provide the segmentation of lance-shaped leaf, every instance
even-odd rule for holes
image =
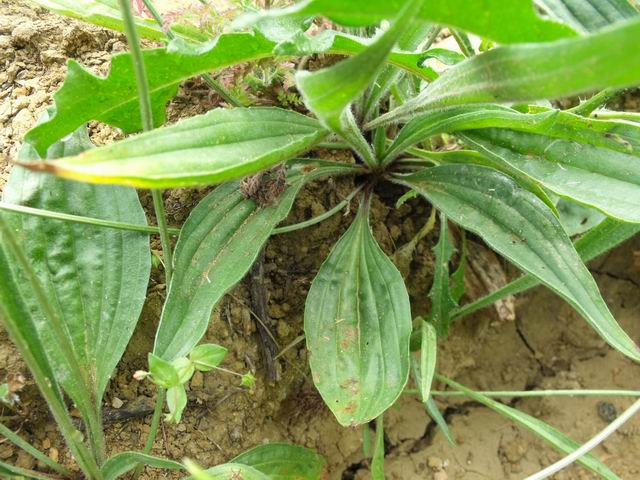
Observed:
[[[175,268],[155,340],[154,353],[166,360],[171,360],[188,354],[204,335],[213,308],[223,295],[239,282],[251,266],[276,225],[286,217],[302,183],[298,178],[271,206],[259,207],[253,200],[245,198],[237,182],[224,184],[205,197],[191,213],[182,229],[175,251]]]
[[[104,480],[116,480],[139,465],[144,465],[159,469],[180,470],[184,469],[183,465],[177,462],[163,458],[156,457],[138,452],[122,452],[111,457],[101,466],[101,470]]]
[[[271,479],[266,475],[252,467],[239,463],[225,463],[209,469],[205,471],[196,466],[191,462],[185,460],[185,464],[192,475],[191,477],[187,477],[185,480],[269,480]]]
[[[527,429],[561,452],[568,454],[580,447],[580,444],[574,441],[563,433],[544,422],[516,409],[503,404],[486,396],[474,391],[458,383],[445,377],[438,375],[438,379],[455,389],[462,392],[470,398],[482,404]],[[587,454],[576,460],[587,468],[609,480],[619,480],[619,477],[604,464],[591,454]]]
[[[374,80],[383,67],[385,61],[405,27],[405,23],[411,19],[415,11],[425,0],[410,0],[400,10],[392,26],[377,39],[373,44],[358,55],[330,67],[315,72],[301,71],[296,74],[296,81],[307,107],[318,116],[323,125],[340,134],[362,157],[365,162],[371,165],[376,163],[373,153],[356,126],[349,106]]]
[[[401,183],[418,191],[455,222],[480,236],[494,249],[503,255],[524,271],[531,274],[570,303],[611,346],[632,359],[640,362],[640,349],[618,325],[600,294],[594,280],[578,255],[560,223],[547,207],[535,196],[519,187],[512,179],[492,169],[475,165],[445,165],[438,167],[430,168],[402,178]]]
[[[634,236],[640,232],[640,224],[630,224],[608,218],[585,234],[575,242],[575,247],[584,263],[608,251]],[[501,288],[457,309],[452,313],[453,319],[461,318],[508,296],[523,292],[540,284],[539,280],[531,274],[527,274],[513,281]]]
[[[54,95],[55,111],[52,117],[27,133],[26,140],[34,145],[41,154],[54,142],[62,138],[90,120],[97,120],[122,129],[126,134],[142,130],[139,111],[136,82],[130,53],[121,53],[113,56],[109,74],[105,77],[96,76],[73,60],[69,61],[64,83]],[[179,84],[183,81],[197,75],[236,64],[271,56],[278,43],[257,33],[226,33],[213,40],[198,46],[189,45],[179,39],[173,41],[165,48],[145,50],[143,54],[151,95],[154,125],[159,126],[165,122],[165,104],[176,95]],[[368,47],[367,41],[339,33],[322,34],[322,42],[299,32],[301,36],[313,45],[312,53],[325,52],[346,55],[355,55]],[[421,67],[423,56],[419,53],[391,52],[387,62],[430,81],[438,76],[430,67]],[[282,55],[304,55],[311,54],[296,51],[282,51]]]
[[[113,144],[91,150],[77,156],[42,162],[28,164],[29,168],[46,170],[62,177],[96,183],[112,183],[153,188],[187,186],[218,183],[248,175],[288,159],[305,150],[326,136],[327,132],[321,128],[316,120],[297,113],[276,108],[248,108],[244,109],[218,109],[179,122],[174,125],[144,133]]]
[[[270,443],[272,444],[261,445],[247,451],[234,458],[230,463],[246,465],[262,473],[270,480],[316,480],[322,478],[326,463],[322,457],[310,449],[294,445],[279,443]]]
[[[535,3],[549,15],[558,20],[569,25],[577,31],[586,33],[596,31],[611,24],[627,20],[639,14],[638,11],[630,4],[629,0],[535,0]]]
[[[371,232],[367,208],[361,208],[351,227],[336,244],[320,269],[310,288],[305,307],[305,332],[314,382],[325,402],[342,425],[355,425],[367,422],[377,417],[396,401],[407,381],[409,369],[409,339],[411,332],[411,313],[408,295],[400,273],[378,245]]]
[[[419,20],[456,27],[502,43],[547,41],[575,35],[574,31],[565,25],[541,18],[536,15],[531,0],[505,2],[501,0],[486,0],[482,2],[470,2],[463,0],[436,0],[427,2],[413,15]],[[376,24],[382,20],[394,18],[399,10],[406,4],[403,0],[307,0],[289,8],[262,14],[271,16],[282,15],[300,16],[323,15],[339,23],[350,26],[366,26]]]
[[[564,198],[599,210],[609,216],[628,222],[640,223],[640,127],[622,123],[585,119],[566,113],[555,116],[555,122],[543,130],[543,134],[495,128],[463,132],[461,136],[468,145],[494,161],[511,167],[523,173],[549,190]],[[537,127],[529,131],[538,132]]]
[[[429,317],[429,321],[435,326],[438,336],[442,337],[447,335],[449,330],[450,316],[451,312],[457,305],[450,292],[449,262],[454,251],[453,247],[448,236],[447,220],[446,215],[441,215],[440,233],[438,242],[434,248],[435,258],[434,279],[429,295],[431,302],[431,311]],[[423,330],[422,339],[422,348],[424,348],[427,334]]]
[[[151,263],[151,254],[147,235],[134,232],[82,225],[24,215],[6,215],[7,219],[19,237],[22,245],[52,305],[65,326],[64,334],[73,348],[74,365],[69,365],[53,331],[54,327],[34,304],[33,291],[23,283],[16,286],[24,302],[34,309],[30,318],[57,379],[75,402],[80,388],[88,388],[98,407],[110,376],[124,351],[137,322],[145,298]],[[112,186],[98,186],[68,181],[48,175],[36,174],[17,167],[12,170],[3,198],[5,202],[70,214],[136,224],[146,224],[146,218],[134,189]],[[81,128],[69,139],[53,146],[49,151],[50,158],[76,154],[91,147],[85,128]],[[40,161],[32,147],[25,143],[19,156],[23,160]],[[71,373],[77,367],[86,373],[85,385]]]
[[[589,90],[612,87],[623,87],[640,83],[640,55],[636,46],[640,38],[640,19],[633,20],[612,26],[592,35],[533,45],[519,45],[499,47],[465,61],[451,68],[430,85],[417,97],[377,119],[371,126],[376,126],[405,119],[420,111],[471,103],[509,102],[556,98],[581,93]]]

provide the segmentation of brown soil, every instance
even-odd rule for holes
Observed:
[[[273,385],[266,381],[250,310],[248,285],[241,284],[217,306],[205,340],[225,345],[231,351],[224,367],[241,372],[254,370],[260,381],[252,392],[238,388],[238,379],[219,373],[194,376],[189,387],[189,405],[181,425],[163,425],[153,453],[180,460],[186,456],[208,467],[227,460],[246,449],[267,441],[287,441],[316,449],[328,460],[330,479],[369,479],[368,465],[362,454],[362,429],[342,429],[324,406],[310,380],[303,342],[288,350],[278,365],[282,379]],[[515,322],[492,310],[457,323],[439,349],[439,372],[476,389],[624,388],[640,390],[640,367],[610,350],[564,302],[546,290],[538,289],[502,308],[515,309]],[[451,399],[438,402],[459,445],[451,448],[415,398],[405,396],[386,414],[387,477],[397,479],[520,479],[560,457],[554,451],[527,432],[475,402]],[[111,54],[126,49],[122,35],[57,17],[18,1],[0,0],[0,158],[14,158],[22,136],[34,123],[63,78],[66,58],[74,58],[104,74]],[[307,290],[324,257],[354,215],[336,216],[308,230],[273,238],[266,247],[265,281],[273,330],[282,349],[302,335],[302,311]],[[152,386],[132,380],[133,371],[146,367],[146,354],[150,349],[165,293],[161,272],[154,270],[147,300],[139,326],[106,396],[104,403],[125,409],[149,405],[154,394]],[[591,264],[594,274],[617,319],[635,339],[640,338],[640,238]],[[72,463],[25,369],[4,333],[0,333],[0,380],[23,373],[27,380],[21,395],[22,404],[11,425],[42,450],[68,464]],[[597,402],[606,401],[619,413],[631,402],[626,399],[580,398],[515,400],[511,404],[553,425],[582,442],[607,425]],[[396,211],[392,206],[398,191],[380,191],[374,205],[375,235],[389,255],[416,235],[428,218],[429,206],[414,199]],[[596,452],[621,478],[640,478],[640,418],[628,423]],[[325,211],[349,193],[346,181],[330,181],[308,187],[301,195],[288,221],[293,223]],[[428,308],[426,296],[431,279],[433,238],[429,235],[417,245],[406,272],[416,315]],[[195,80],[187,82],[169,108],[170,121],[206,111],[219,105],[219,99]],[[149,416],[107,426],[109,453],[141,448],[149,428]],[[170,223],[180,225],[206,190],[179,189],[166,194]],[[27,468],[40,467],[6,442],[0,442],[0,459]],[[90,126],[95,143],[104,143],[119,137],[118,132],[104,125]],[[596,478],[580,467],[573,467],[555,476],[559,479]],[[145,478],[175,478],[170,473],[148,470]],[[0,160],[0,190],[10,168]],[[339,152],[319,152],[323,155],[340,156]]]

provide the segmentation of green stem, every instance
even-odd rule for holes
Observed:
[[[520,391],[477,391],[476,393],[489,397],[567,397],[582,396],[586,397],[603,396],[615,396],[640,397],[640,391],[626,390],[587,389],[586,389],[584,390],[542,390]],[[466,397],[466,393],[459,391],[445,391],[431,390],[431,396],[450,397]],[[404,393],[414,395],[420,395],[419,389],[406,389]]]
[[[7,438],[11,442],[23,450],[36,459],[48,466],[48,467],[64,476],[70,477],[73,476],[72,472],[53,460],[30,444],[17,434],[0,422],[0,434]]]
[[[591,114],[592,118],[599,119],[608,119],[625,120],[637,122],[640,122],[640,112],[621,112],[609,111],[603,110],[605,111],[596,111]]]
[[[81,216],[46,210],[31,207],[0,202],[0,210],[12,212],[74,223],[103,227],[143,233],[158,234],[160,230],[157,226],[140,225]],[[167,231],[172,235],[176,236],[180,234],[180,229],[174,228],[168,228]]]
[[[324,213],[306,221],[291,225],[280,227],[273,230],[272,235],[282,234],[306,228],[321,222],[339,212],[348,205],[356,194],[362,190],[363,186],[360,186],[351,192],[346,198],[331,209]]]
[[[607,88],[597,93],[587,100],[568,110],[570,112],[577,115],[588,116],[595,110],[608,102],[608,101],[622,93],[625,89]]]
[[[89,478],[101,480],[102,476],[98,467],[96,460],[82,442],[82,437],[73,424],[58,389],[54,387],[55,379],[50,378],[33,355],[29,344],[15,325],[4,308],[0,304],[0,319],[13,340],[30,370],[44,398],[47,403],[66,442],[81,468]],[[0,233],[3,243],[22,269],[25,276],[33,292],[47,319],[51,323],[58,340],[64,336],[61,321],[51,306],[40,282],[28,261],[22,249],[4,218],[0,215]],[[76,361],[72,361],[70,367],[74,376],[82,382],[85,378]],[[69,353],[68,339],[64,339],[59,346],[62,354],[68,357]],[[93,405],[88,398],[83,398],[83,410],[92,410]],[[88,421],[88,428],[92,427],[92,423]]]
[[[166,397],[166,390],[160,387],[158,387],[157,397],[155,402],[154,411],[150,428],[149,434],[146,441],[143,453],[150,454],[154,444],[157,434],[160,422],[162,411]],[[131,480],[137,480],[144,467],[144,464],[138,464]]]
[[[206,84],[211,88],[224,100],[228,103],[236,107],[243,107],[245,106],[240,100],[236,98],[221,84],[209,74],[206,73],[201,75]],[[142,0],[145,6],[156,22],[161,28],[164,28],[164,22],[162,17],[151,0]],[[167,37],[171,40],[175,39],[175,35],[170,29],[166,33]]]
[[[461,51],[465,57],[472,57],[476,54],[469,38],[467,34],[463,32],[456,30],[452,30],[452,34]]]
[[[135,72],[142,126],[145,132],[153,130],[153,123],[150,94],[144,61],[136,26],[129,0],[119,0],[119,6],[123,18],[125,30],[130,50]],[[153,189],[151,190],[155,212],[159,228],[164,260],[166,280],[167,285],[171,281],[173,270],[172,254],[170,236],[167,227],[166,218],[161,190]]]
[[[12,465],[0,461],[0,472],[4,473],[3,470],[5,470],[15,476],[11,476],[7,478],[13,479],[15,478],[19,479],[42,480],[50,480],[54,479],[58,480],[61,477],[45,474],[27,469],[25,469]],[[67,478],[70,476],[66,475],[65,477]]]
[[[332,149],[339,150],[348,150],[352,148],[346,143],[336,142],[322,142],[317,144],[314,148]]]

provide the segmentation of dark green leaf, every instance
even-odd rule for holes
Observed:
[[[451,311],[457,306],[450,293],[449,262],[454,251],[453,247],[448,236],[447,220],[446,215],[442,214],[440,218],[440,235],[437,243],[433,250],[435,255],[434,279],[429,295],[431,302],[431,311],[429,317],[429,322],[435,326],[438,336],[443,337],[448,335]],[[426,332],[423,332],[423,349],[425,346]],[[426,375],[423,371],[421,375]],[[428,398],[427,394],[424,398]]]
[[[377,417],[396,401],[406,384],[409,368],[409,339],[411,332],[411,314],[408,296],[400,273],[380,248],[372,235],[368,218],[368,209],[361,208],[351,227],[336,244],[320,269],[310,288],[305,307],[305,331],[313,379],[324,400],[342,425],[355,425],[367,422]]]
[[[126,231],[82,225],[23,215],[7,215],[7,220],[19,236],[29,259],[58,314],[66,326],[65,334],[73,346],[76,365],[86,372],[87,386],[98,403],[135,327],[145,298],[150,269],[151,254],[147,235]],[[134,189],[112,186],[97,186],[67,181],[48,175],[36,174],[20,168],[14,168],[5,189],[3,200],[10,203],[70,214],[136,224],[146,224],[146,218]],[[45,350],[57,377],[72,399],[77,388],[69,385],[82,380],[71,378],[72,367],[63,360],[60,347],[54,339],[51,325],[35,310],[31,315],[37,334],[45,345]],[[67,140],[53,146],[49,151],[49,158],[78,154],[91,146],[84,126]],[[17,287],[26,305],[33,305],[33,294],[22,281]],[[33,149],[27,143],[21,151],[20,159],[41,162]]]
[[[272,444],[261,445],[247,451],[234,458],[230,463],[247,465],[262,473],[270,480],[317,480],[321,478],[325,469],[326,462],[321,456],[311,450],[299,446],[279,443],[270,443]]]
[[[416,189],[451,219],[465,228],[479,235],[493,248],[509,259],[520,268],[534,276],[570,303],[611,346],[632,359],[640,360],[640,349],[618,325],[605,304],[591,275],[581,260],[559,222],[551,212],[540,200],[529,192],[520,188],[513,180],[494,170],[476,165],[445,165],[428,169],[402,178],[402,182],[410,188]]]
[[[175,187],[219,183],[244,176],[272,166],[308,149],[327,134],[320,126],[316,120],[297,113],[276,108],[244,108],[231,110],[216,109],[204,114],[181,121],[171,126],[144,133],[113,144],[91,150],[80,155],[48,162],[30,163],[29,168],[42,169],[70,179],[99,183],[115,183],[143,187]]]
[[[227,354],[227,348],[214,344],[204,344],[196,346],[189,354],[189,357],[197,370],[205,372],[213,369],[221,363]]]
[[[442,376],[438,376],[438,380],[442,381],[457,390],[465,393],[467,396],[517,423],[540,437],[546,442],[567,455],[581,446],[576,442],[561,432],[542,421],[467,388],[460,384]],[[619,477],[612,472],[606,465],[590,454],[586,454],[577,460],[581,464],[605,478],[611,480],[619,480]]]
[[[624,87],[640,83],[640,56],[636,47],[640,37],[640,19],[635,19],[605,29],[592,35],[535,45],[506,46],[497,48],[476,56],[451,68],[425,89],[420,95],[371,123],[372,127],[409,118],[417,112],[456,105],[479,103],[529,101],[562,97],[608,87]]]
[[[137,452],[122,452],[111,457],[102,465],[101,470],[104,480],[115,480],[130,471],[134,469],[137,465],[141,464],[160,469],[180,470],[184,469],[183,465],[174,461]]]
[[[605,219],[602,223],[585,234],[575,242],[575,247],[584,262],[588,261],[622,243],[640,232],[640,224],[632,224],[621,222],[611,219]],[[457,309],[452,314],[454,319],[468,315],[497,301],[508,296],[523,292],[540,284],[534,276],[527,274],[513,281],[501,288],[491,293]]]
[[[486,0],[482,2],[470,2],[463,0],[438,0],[427,2],[413,15],[420,20],[460,28],[502,43],[546,41],[576,35],[570,27],[537,17],[531,0],[506,2],[499,0]],[[339,23],[350,26],[366,26],[375,24],[384,19],[394,18],[399,10],[406,4],[403,0],[307,0],[285,10],[270,12],[270,15],[289,15],[301,17],[315,15],[324,15]]]
[[[429,415],[440,429],[447,440],[451,446],[456,446],[455,440],[450,430],[449,429],[445,419],[440,412],[435,402],[432,397],[428,397],[430,398],[425,403],[425,407]]]
[[[154,351],[156,355],[169,360],[188,354],[205,333],[212,309],[225,293],[238,283],[249,269],[276,225],[286,217],[301,185],[299,179],[289,186],[273,205],[259,208],[254,201],[244,197],[236,182],[224,184],[205,197],[191,213],[182,229],[175,251],[175,270],[156,336]]]
[[[535,0],[535,3],[543,9],[548,14],[554,18],[565,23],[580,32],[593,32],[603,28],[611,24],[627,20],[634,16],[638,15],[638,11],[629,3],[629,0]]]

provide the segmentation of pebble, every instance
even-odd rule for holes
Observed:
[[[116,397],[115,396],[112,400],[111,404],[113,408],[118,409],[120,409],[124,404],[124,403],[120,398]]]
[[[429,458],[428,456],[427,463],[428,465],[431,469],[438,470],[442,469],[443,465],[443,460],[437,457],[430,456]]]
[[[49,450],[49,451],[48,455],[50,459],[54,461],[54,462],[58,462],[59,458],[59,452],[57,448],[53,447]]]

